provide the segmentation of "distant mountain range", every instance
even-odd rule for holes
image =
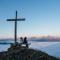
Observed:
[[[30,40],[38,42],[60,42],[60,37],[49,36],[45,37],[44,36],[42,37],[32,37],[28,40]]]
[[[60,42],[60,37],[53,36],[49,36],[48,34],[48,36],[36,37],[31,37],[26,40],[29,40],[39,42]],[[14,41],[14,39],[12,38],[7,38],[3,39],[4,38],[0,39],[0,41],[8,41],[6,40],[10,41]],[[18,40],[20,40],[19,37]]]

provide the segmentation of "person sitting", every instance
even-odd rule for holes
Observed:
[[[23,43],[24,44],[26,44],[27,49],[28,47],[27,36],[26,38],[25,36]]]
[[[20,37],[20,43],[23,43],[23,37]]]

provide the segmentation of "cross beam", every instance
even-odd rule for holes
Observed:
[[[14,36],[15,40],[15,45],[17,41],[17,21],[25,21],[25,18],[22,18],[18,19],[17,16],[17,12],[16,10],[16,15],[15,19],[7,19],[7,21],[14,21],[15,23],[15,32]]]

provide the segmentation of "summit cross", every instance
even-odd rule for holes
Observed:
[[[16,13],[15,19],[7,19],[7,21],[14,21],[15,23],[14,22],[15,28],[14,26],[15,32],[14,30],[14,35],[15,45],[17,41],[17,21],[25,21],[25,18],[22,18],[18,19],[17,16],[17,10]]]

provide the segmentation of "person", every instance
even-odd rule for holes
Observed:
[[[20,37],[20,43],[23,43],[23,37]]]
[[[27,36],[26,38],[25,36],[23,43],[24,44],[26,44],[27,49],[28,47]]]
[[[23,43],[26,44],[27,42],[27,37],[25,37]]]

